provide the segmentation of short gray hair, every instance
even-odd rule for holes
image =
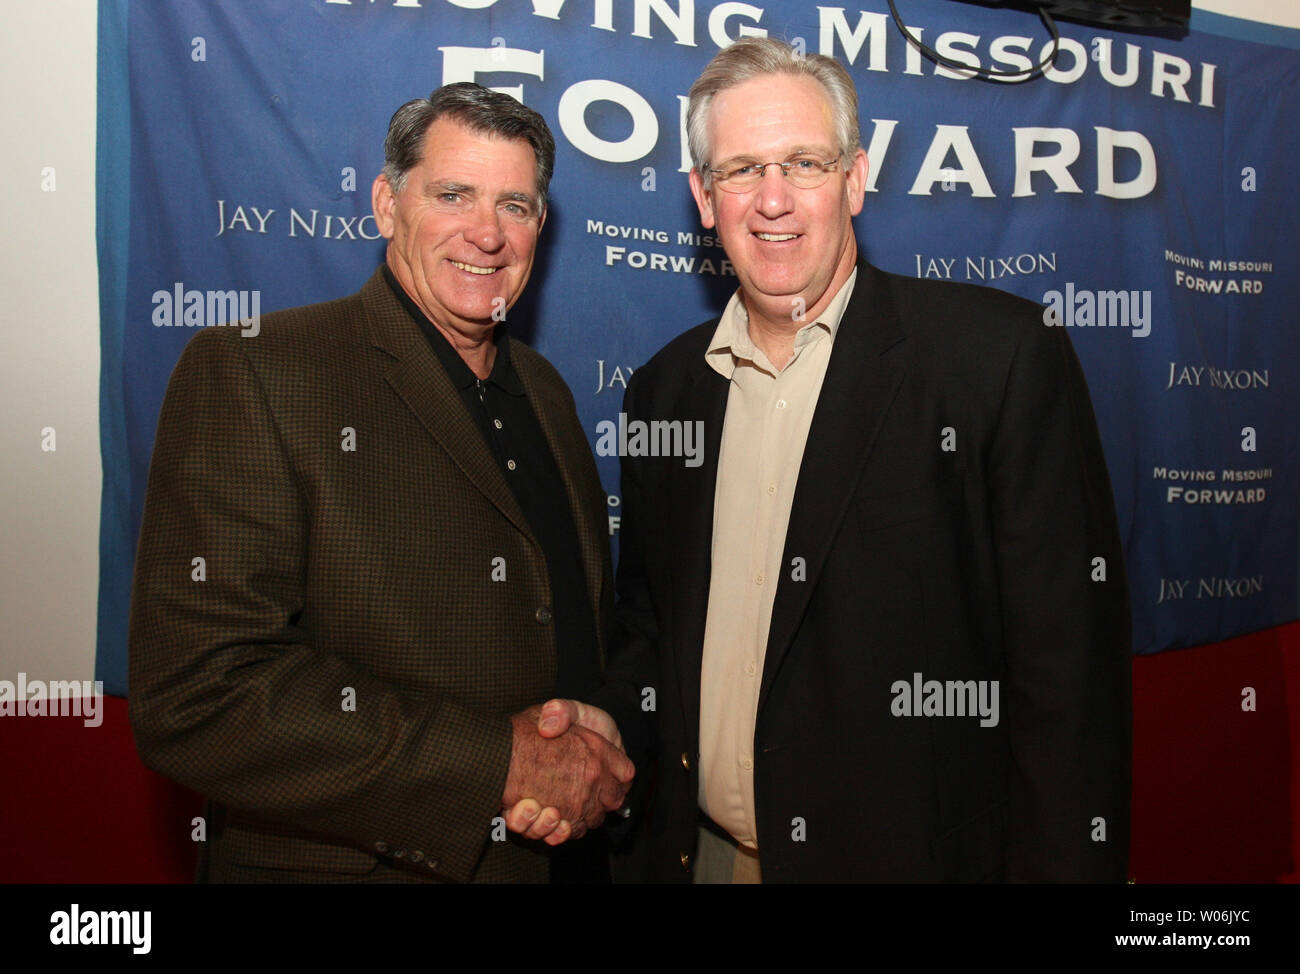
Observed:
[[[820,83],[830,101],[838,149],[845,158],[851,158],[860,146],[857,92],[848,71],[832,58],[818,54],[800,54],[786,42],[766,37],[746,37],[738,40],[714,56],[690,89],[687,116],[687,136],[693,165],[700,170],[705,186],[709,185],[712,148],[708,138],[708,122],[712,102],[718,93],[758,77],[775,74],[812,78]]]
[[[553,136],[543,117],[511,96],[467,81],[443,86],[426,97],[406,102],[392,116],[385,141],[385,162],[383,174],[396,194],[402,191],[408,171],[423,159],[425,135],[432,124],[444,117],[452,119],[477,133],[494,135],[505,139],[526,141],[533,150],[536,162],[536,193],[538,206],[544,209],[547,204],[549,184],[554,167],[555,145]]]

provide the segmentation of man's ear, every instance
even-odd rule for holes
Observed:
[[[538,232],[540,235],[540,232],[545,223],[547,215],[549,211],[549,205],[542,208],[540,213],[538,225]]]
[[[864,205],[865,191],[869,169],[869,160],[865,151],[860,146],[851,159],[847,172],[846,188],[851,215],[855,216],[860,213]]]
[[[711,196],[711,191],[704,187],[703,179],[698,168],[691,168],[689,175],[689,180],[691,191],[695,199],[700,215],[702,226],[707,229],[713,228],[716,223]]]
[[[396,196],[385,174],[381,173],[377,176],[372,184],[372,209],[378,230],[385,239],[392,239],[394,226],[394,217],[393,212],[396,202]]]

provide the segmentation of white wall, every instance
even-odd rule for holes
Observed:
[[[1249,19],[1292,28],[1300,28],[1300,4],[1295,0],[1193,0],[1193,8],[1245,19]]]
[[[0,55],[0,123],[5,145],[0,161],[0,224],[5,234],[0,271],[0,577],[0,679],[14,679],[20,670],[34,679],[92,679],[96,620],[98,527],[101,478],[98,432],[99,368],[97,274],[94,240],[94,179],[97,4],[92,0],[42,0],[38,3],[6,1]],[[1300,29],[1300,4],[1294,0],[1194,0],[1195,7]],[[54,427],[56,450],[41,450],[42,428]],[[42,169],[54,168],[55,191],[42,191]]]
[[[0,222],[4,235],[0,274],[0,518],[0,679],[14,680],[20,670],[34,679],[90,679],[93,675],[97,594],[98,521],[101,481],[98,423],[99,360],[97,274],[94,232],[96,69],[96,4],[91,0],[48,0],[19,3],[3,3],[3,38],[0,42],[0,128],[5,146],[0,152]],[[42,428],[54,428],[54,451],[42,451]],[[42,191],[43,169],[53,169],[54,191]]]

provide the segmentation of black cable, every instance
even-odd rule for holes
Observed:
[[[908,41],[930,60],[952,69],[968,72],[974,77],[984,80],[999,78],[1014,80],[1028,80],[1053,65],[1059,53],[1060,35],[1054,20],[1045,7],[1039,7],[1039,14],[1051,37],[1053,44],[1051,53],[1036,66],[1028,70],[1006,71],[977,67],[940,54],[911,34],[900,16],[893,0],[887,0],[895,24]]]

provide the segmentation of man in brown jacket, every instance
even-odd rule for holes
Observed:
[[[386,262],[353,297],[267,315],[259,329],[215,328],[196,335],[177,365],[159,418],[140,541],[131,616],[129,708],[145,763],[209,797],[198,878],[213,881],[546,881],[552,844],[580,836],[622,803],[633,773],[610,715],[592,706],[565,704],[581,723],[556,739],[538,735],[538,703],[551,697],[583,698],[599,684],[611,590],[604,496],[570,391],[546,360],[496,327],[527,283],[545,208],[555,144],[542,118],[506,95],[460,83],[404,105],[393,117],[372,198],[378,228],[389,241]]]

